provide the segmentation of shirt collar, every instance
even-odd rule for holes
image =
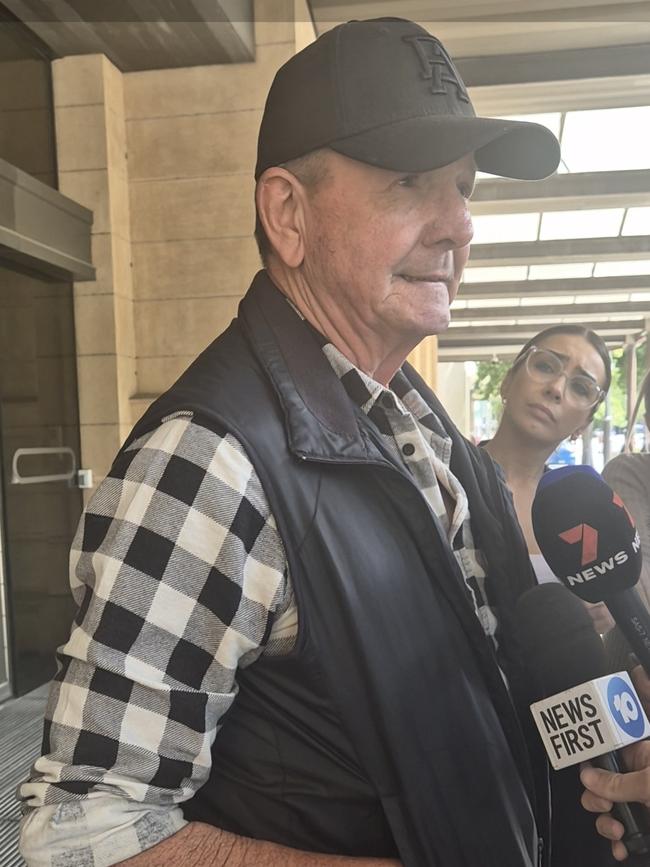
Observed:
[[[378,416],[384,415],[386,410],[396,411],[403,415],[410,412],[418,422],[446,441],[449,436],[437,417],[414,388],[400,367],[391,380],[387,388],[357,367],[333,344],[306,319],[290,299],[286,298],[290,305],[311,331],[352,402],[364,412],[379,421]]]

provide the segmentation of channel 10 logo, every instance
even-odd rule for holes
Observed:
[[[610,681],[607,690],[607,699],[611,714],[618,726],[628,737],[638,739],[643,736],[645,728],[645,718],[636,695],[625,680],[615,675]]]

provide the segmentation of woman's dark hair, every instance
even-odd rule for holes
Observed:
[[[588,341],[598,353],[604,363],[605,371],[605,383],[602,390],[606,393],[609,389],[611,384],[611,361],[609,352],[603,339],[595,332],[579,324],[563,323],[546,328],[526,342],[514,360],[511,368],[512,372],[518,367],[531,347],[536,346],[551,336],[564,334],[579,336]],[[648,386],[646,392],[646,400],[650,398]],[[593,416],[599,404],[592,409]],[[650,402],[645,405],[650,406]]]

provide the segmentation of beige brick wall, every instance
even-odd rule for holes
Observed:
[[[130,398],[137,390],[131,258],[131,222],[129,210],[129,185],[123,83],[124,76],[102,55],[68,57],[53,62],[53,78],[59,181],[60,191],[94,211],[92,246],[93,260],[97,272],[96,280],[74,284],[74,303],[82,465],[93,469],[98,479],[104,476],[114,455],[131,427]]]
[[[435,389],[437,380],[437,366],[438,362],[437,343],[437,338],[433,336],[429,336],[424,339],[408,357],[408,361],[413,365],[423,378],[431,387]]]
[[[253,63],[142,72],[124,76],[129,169],[138,394],[132,405],[135,420],[149,400],[170,385],[192,358],[225,328],[236,312],[237,304],[260,264],[252,234],[254,223],[254,170],[257,133],[268,88],[278,67],[295,52],[293,2],[286,2],[286,20],[277,21],[279,3],[275,0],[271,22],[262,2],[256,4],[256,59]]]

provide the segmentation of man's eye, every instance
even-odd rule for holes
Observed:
[[[398,186],[409,188],[413,187],[416,185],[419,175],[415,174],[410,174],[400,178],[397,182]]]
[[[464,183],[459,186],[459,190],[462,196],[467,199],[470,199],[472,195],[474,190],[473,186],[469,184],[465,185]]]

